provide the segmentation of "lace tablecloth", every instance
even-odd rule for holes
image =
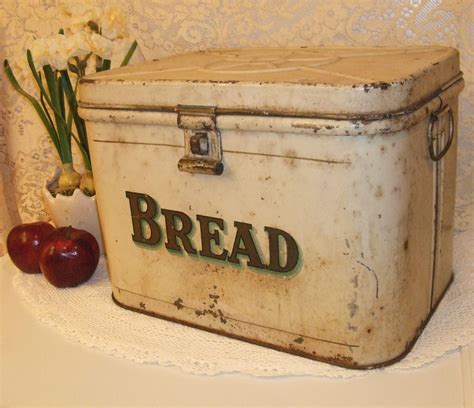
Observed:
[[[49,285],[41,275],[28,275],[18,271],[13,278],[14,288],[37,319],[56,330],[67,339],[101,351],[110,355],[131,360],[137,363],[157,364],[167,366],[178,366],[187,372],[210,375],[235,372],[258,376],[309,375],[346,378],[364,375],[369,371],[349,370],[276,351],[185,326],[125,310],[115,305],[111,298],[111,289],[106,270],[105,260],[101,259],[98,269],[89,283],[76,288],[59,290]],[[474,232],[465,232],[455,236],[455,280],[411,352],[402,361],[382,369],[387,371],[417,368],[432,362],[446,353],[474,341],[474,291],[473,264]]]

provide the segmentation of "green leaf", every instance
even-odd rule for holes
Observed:
[[[55,129],[49,121],[47,116],[42,108],[36,99],[22,88],[15,77],[11,68],[9,64],[8,60],[4,60],[4,71],[9,81],[16,91],[19,93],[29,101],[37,113],[55,147],[62,162],[64,163],[64,159],[62,155],[59,143],[58,136]]]
[[[62,87],[58,83],[56,76],[50,65],[44,65],[43,70],[51,99],[52,104],[54,107],[54,114],[60,147],[64,158],[67,162],[72,162],[71,140],[71,134],[67,132],[67,125],[65,119],[62,115],[61,104],[62,97],[61,99],[60,91],[62,91]]]

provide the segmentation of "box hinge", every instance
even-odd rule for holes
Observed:
[[[204,106],[187,106],[179,105],[176,109],[178,115],[177,119],[178,127],[184,131],[184,143],[185,153],[178,163],[178,167],[180,171],[213,175],[219,175],[223,172],[221,136],[216,124],[216,108]]]

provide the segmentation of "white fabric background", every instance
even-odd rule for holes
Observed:
[[[133,1],[119,0],[114,2],[120,4],[128,13],[133,34],[139,42],[140,50],[135,60],[156,58],[171,54],[214,47],[276,46],[387,45],[439,44],[457,47],[460,51],[466,87],[460,96],[459,151],[456,212],[456,242],[472,242],[470,232],[473,226],[474,108],[473,64],[474,48],[474,9],[472,0],[280,0],[137,0]],[[39,194],[39,188],[53,171],[56,159],[46,135],[29,105],[12,90],[1,71],[0,79],[0,256],[5,253],[4,241],[10,228],[20,221],[27,222],[47,218]],[[0,59],[24,53],[32,38],[56,33],[65,22],[61,20],[58,0],[3,0],[0,4]],[[472,251],[465,245],[466,253],[457,252],[458,260],[466,268],[467,282],[472,281]],[[101,5],[111,2],[96,0]]]

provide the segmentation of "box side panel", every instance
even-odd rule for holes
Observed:
[[[454,138],[451,147],[443,158],[438,163],[432,163],[434,183],[434,195],[437,196],[437,203],[434,210],[437,213],[435,218],[437,231],[436,244],[433,269],[433,275],[431,299],[431,306],[434,307],[439,301],[453,274],[453,239],[454,219],[455,189],[457,154],[457,126],[458,104],[456,97],[447,101],[447,105],[451,107],[453,114],[454,125],[453,129],[454,133]],[[449,131],[448,115],[440,121],[441,130],[439,134],[440,138],[440,148],[446,145]]]

